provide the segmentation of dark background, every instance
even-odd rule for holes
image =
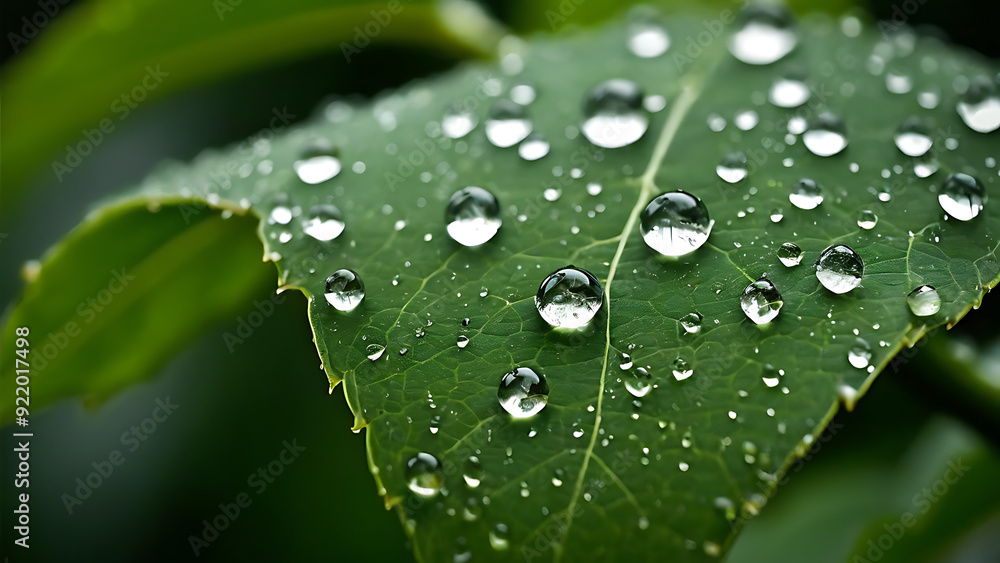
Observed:
[[[395,514],[384,511],[365,462],[364,436],[350,433],[351,417],[339,388],[330,396],[311,339],[302,296],[294,293],[250,340],[230,355],[221,335],[236,328],[236,318],[213,329],[151,381],[131,388],[98,408],[88,410],[74,400],[51,407],[32,419],[32,557],[10,550],[11,471],[5,454],[1,550],[13,560],[172,561],[193,559],[187,536],[201,532],[201,520],[216,517],[219,503],[231,503],[239,492],[249,492],[253,502],[201,555],[208,560],[294,560],[399,561],[411,558]],[[273,108],[285,106],[303,120],[330,94],[366,96],[451,67],[456,61],[419,48],[375,45],[366,48],[355,64],[347,65],[338,51],[315,55],[176,94],[144,106],[73,173],[72,181],[60,186],[44,171],[34,181],[35,196],[24,208],[0,210],[6,240],[0,241],[0,296],[9,303],[22,286],[17,271],[23,261],[37,257],[75,225],[95,200],[141,179],[162,159],[190,160],[204,147],[227,145],[259,130]],[[848,459],[860,463],[895,462],[927,425],[949,411],[997,445],[1000,441],[993,421],[960,412],[920,370],[931,364],[918,358],[899,373],[884,373],[856,412],[837,416],[844,429],[774,498],[774,514],[800,489],[795,486]],[[1000,33],[988,3],[948,0],[909,1],[920,7],[908,21],[991,57],[1000,56]],[[123,450],[126,461],[70,516],[60,499],[114,450]],[[136,452],[126,452],[118,436],[153,413],[154,399],[167,397],[180,406]],[[248,475],[277,457],[285,439],[307,448],[264,493],[257,495],[246,482]],[[1000,303],[987,297],[982,310],[970,314],[954,331],[961,339],[993,339]],[[39,7],[35,0],[4,0],[1,23],[4,38]],[[485,3],[500,20],[514,22],[514,11],[527,4],[491,0]],[[889,18],[900,1],[879,0],[861,6],[878,18]],[[14,446],[6,428],[1,441],[5,453]],[[12,57],[9,41],[3,39],[2,61]],[[264,299],[274,287],[262,286],[259,293]]]

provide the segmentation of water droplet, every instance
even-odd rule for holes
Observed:
[[[814,209],[820,205],[824,199],[821,186],[815,181],[809,178],[803,178],[794,184],[789,195],[790,202],[798,208],[805,210],[809,210]]]
[[[341,163],[334,150],[327,145],[317,145],[303,152],[301,158],[293,163],[293,169],[300,180],[308,184],[319,184],[335,177],[341,170]]]
[[[983,210],[987,197],[982,183],[975,177],[961,173],[953,173],[947,177],[942,186],[942,190],[938,197],[939,204],[946,213],[952,217],[961,221],[968,221],[974,218]]]
[[[716,167],[717,175],[723,180],[729,183],[737,183],[748,176],[747,159],[743,152],[734,152],[724,156],[721,161]]]
[[[1000,128],[1000,99],[997,95],[995,86],[989,78],[983,77],[977,77],[972,80],[962,100],[957,105],[957,111],[967,126],[977,132],[988,133]]]
[[[646,244],[654,250],[666,256],[677,257],[693,252],[700,247],[708,240],[714,221],[710,220],[708,209],[702,201],[689,193],[678,190],[662,194],[653,199],[640,214],[640,231]]]
[[[939,312],[941,305],[941,299],[937,291],[934,287],[927,285],[923,285],[916,288],[907,295],[907,303],[911,311],[914,315],[922,317],[934,315]]]
[[[685,359],[679,357],[673,362],[672,369],[672,374],[677,381],[682,381],[690,377],[693,373],[693,369]]]
[[[851,365],[856,368],[861,369],[867,368],[872,357],[872,351],[870,345],[863,338],[857,337],[853,345],[848,354],[848,358]]]
[[[831,112],[823,112],[810,123],[809,129],[803,135],[803,141],[808,150],[818,156],[826,157],[834,155],[842,151],[848,144],[845,124],[841,118]]]
[[[509,545],[509,532],[508,528],[505,524],[499,523],[489,532],[489,539],[491,547],[496,550],[501,551],[508,549]]]
[[[510,91],[510,96],[511,100],[520,105],[525,106],[531,104],[536,98],[537,94],[534,88],[528,84],[519,84],[512,87]]]
[[[632,368],[633,364],[632,357],[628,354],[623,352],[621,355],[621,360],[619,366],[621,370],[628,370]]]
[[[858,226],[863,229],[869,230],[875,227],[878,221],[877,215],[871,210],[862,210],[859,214],[857,221]]]
[[[914,166],[914,174],[920,178],[926,178],[937,172],[940,166],[939,163],[933,154],[925,154],[924,156],[915,158],[913,162]]]
[[[459,335],[457,339],[457,344],[458,348],[463,349],[469,344],[470,340],[467,336],[463,335]]]
[[[648,117],[643,107],[643,93],[637,84],[628,80],[620,79],[612,79],[591,88],[585,95],[583,108],[584,116],[582,131],[585,137],[593,144],[605,148],[619,148],[632,144],[641,138],[648,128]]]
[[[670,45],[670,39],[663,27],[653,21],[639,20],[629,26],[628,48],[636,56],[642,58],[657,58],[667,51]]]
[[[535,297],[536,308],[543,320],[553,327],[562,328],[579,328],[590,322],[600,309],[603,302],[603,288],[595,276],[588,271],[568,266],[552,273],[543,280]]]
[[[408,460],[406,471],[407,484],[410,490],[422,497],[429,498],[436,496],[443,487],[445,478],[439,460],[434,456],[428,453],[421,452]]]
[[[335,239],[343,232],[345,225],[342,215],[338,208],[332,205],[325,204],[312,207],[308,213],[308,217],[302,224],[303,230],[306,234],[320,241],[329,241]]]
[[[886,74],[886,87],[889,92],[897,94],[904,94],[909,92],[913,86],[913,82],[910,76],[895,71],[891,71]]]
[[[770,88],[768,95],[768,99],[773,105],[783,108],[796,108],[806,103],[811,96],[811,92],[808,86],[802,81],[796,78],[786,77],[775,81]]]
[[[537,134],[532,134],[521,143],[518,148],[518,153],[521,158],[527,161],[534,161],[540,159],[548,154],[550,150],[550,144]]]
[[[797,36],[792,27],[793,23],[790,13],[786,9],[772,6],[749,6],[745,12],[745,19],[741,28],[731,36],[728,44],[729,50],[736,58],[745,63],[757,65],[770,64],[782,58],[790,52],[797,44]]]
[[[782,209],[778,208],[772,210],[770,214],[770,220],[774,223],[780,223],[783,219],[784,214]]]
[[[386,347],[380,344],[373,343],[368,345],[366,349],[366,354],[369,360],[373,362],[378,360],[384,354]]]
[[[765,364],[763,369],[762,380],[767,387],[772,388],[778,386],[780,372],[772,364]]]
[[[773,283],[765,278],[761,278],[745,287],[740,299],[740,305],[747,317],[756,324],[764,324],[773,320],[778,314],[783,304],[781,295]]]
[[[446,136],[453,139],[457,139],[465,136],[471,132],[475,128],[478,123],[478,116],[470,110],[465,108],[460,103],[455,103],[448,108],[445,113],[442,122],[442,130]]]
[[[493,145],[502,148],[510,147],[522,141],[531,133],[533,126],[530,120],[526,117],[526,113],[523,107],[507,99],[501,99],[495,102],[485,123],[486,136]]]
[[[515,418],[528,418],[536,414],[547,405],[549,391],[547,383],[543,375],[527,367],[518,367],[503,376],[498,391],[498,399],[502,407]]]
[[[824,250],[816,263],[816,276],[824,287],[833,293],[842,294],[850,291],[860,285],[864,270],[864,264],[862,258],[850,247],[846,245],[833,245]]]
[[[921,118],[913,116],[905,120],[901,125],[895,134],[894,141],[899,150],[908,156],[917,157],[924,155],[931,147],[933,143],[926,125]]]
[[[703,318],[702,315],[696,312],[693,312],[686,315],[680,319],[680,323],[685,332],[689,334],[696,334],[700,332]]]
[[[652,388],[649,374],[643,368],[641,373],[630,373],[623,376],[625,386],[629,393],[635,397],[640,398],[646,396]]]
[[[475,456],[470,456],[466,461],[464,465],[463,478],[469,488],[475,488],[479,486],[485,474],[485,473],[479,459]]]
[[[802,251],[800,247],[794,243],[786,242],[781,245],[777,251],[777,255],[782,264],[788,267],[793,267],[799,265],[802,259]]]
[[[493,238],[501,227],[500,206],[494,195],[485,189],[473,186],[469,186],[454,193],[450,199],[446,211],[447,230],[452,239],[463,245],[471,247],[481,245]]]
[[[269,222],[273,224],[275,223],[280,224],[289,224],[292,218],[292,212],[285,204],[277,204],[271,211],[269,215]],[[287,198],[279,198],[282,199],[287,200]]]
[[[599,195],[602,191],[602,184],[592,182],[587,184],[586,188],[589,195],[594,196]]]
[[[353,311],[362,301],[365,295],[364,285],[357,273],[349,269],[339,269],[326,279],[324,296],[328,303],[338,310],[345,312]]]
[[[645,530],[649,528],[650,522],[648,518],[644,516],[643,516],[639,518],[638,522],[638,526],[640,530]]]
[[[759,123],[759,116],[756,111],[750,110],[746,110],[738,113],[734,116],[734,123],[737,127],[739,129],[743,131],[748,131],[754,128]]]

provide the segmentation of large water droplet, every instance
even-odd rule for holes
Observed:
[[[420,452],[407,461],[406,478],[409,489],[418,495],[427,498],[435,497],[443,487],[445,478],[439,460],[434,456],[428,453]]]
[[[475,456],[470,456],[466,461],[464,465],[463,478],[469,488],[475,488],[479,486],[485,474],[484,470],[479,459]]]
[[[848,358],[851,365],[858,369],[862,369],[867,368],[872,357],[872,351],[870,346],[867,341],[859,337],[857,337],[848,354]]]
[[[326,279],[324,296],[328,303],[338,310],[346,312],[352,311],[363,301],[365,294],[364,284],[357,273],[349,269],[339,269]]]
[[[780,383],[779,376],[784,372],[781,372],[772,365],[768,363],[763,366],[762,380],[765,385],[770,388],[776,387]]]
[[[559,328],[579,328],[590,322],[600,309],[603,302],[603,289],[596,277],[588,271],[569,266],[552,273],[543,280],[535,297],[536,307],[540,315],[549,325]]]
[[[927,285],[923,285],[916,288],[907,295],[907,303],[911,311],[914,315],[922,317],[934,315],[939,312],[941,305],[941,299],[937,291],[934,287]]]
[[[741,28],[730,37],[728,46],[730,51],[737,59],[748,64],[761,65],[773,63],[788,54],[797,45],[797,36],[793,28],[793,23],[790,13],[784,8],[769,6],[749,6],[745,12],[745,19]]]
[[[769,91],[768,96],[769,101],[775,106],[785,108],[796,108],[806,103],[811,96],[811,92],[808,86],[802,81],[796,78],[786,77],[775,81],[772,85]]]
[[[833,293],[842,294],[850,291],[860,285],[864,270],[864,264],[862,258],[850,247],[846,245],[833,245],[824,250],[816,263],[816,276],[824,287]]]
[[[895,134],[894,141],[899,150],[908,156],[917,157],[924,155],[931,148],[933,141],[930,136],[927,126],[921,118],[914,116],[905,120],[901,125]]]
[[[703,316],[695,311],[686,315],[680,319],[680,323],[685,332],[689,334],[696,334],[701,331]]]
[[[765,278],[761,278],[745,287],[740,299],[740,305],[747,317],[756,324],[764,324],[773,320],[778,314],[783,304],[782,297],[774,284]]]
[[[621,355],[620,362],[619,366],[621,370],[630,370],[633,366],[633,362],[631,356],[627,353],[622,352]]]
[[[495,236],[502,224],[500,216],[500,206],[494,195],[485,189],[473,186],[469,186],[454,193],[450,199],[446,209],[447,230],[452,239],[465,246],[478,246],[488,241]]]
[[[743,152],[734,152],[724,156],[716,168],[717,175],[723,180],[729,183],[737,183],[748,176],[747,159]]]
[[[368,345],[366,349],[366,354],[368,359],[373,362],[378,360],[385,353],[386,347],[380,344],[373,343]]]
[[[677,381],[682,381],[690,377],[693,373],[693,369],[685,359],[678,357],[675,360],[672,366],[672,374]]]
[[[988,133],[1000,128],[1000,99],[997,95],[995,86],[989,78],[983,77],[977,77],[972,80],[962,100],[957,104],[957,111],[967,126],[977,132]]]
[[[456,102],[447,109],[442,120],[442,130],[446,136],[453,139],[457,139],[463,137],[472,131],[478,123],[478,117],[475,113]]]
[[[537,134],[532,134],[521,143],[518,148],[518,153],[521,158],[528,161],[535,161],[547,155],[550,150],[550,144]]]
[[[319,184],[335,177],[341,170],[341,163],[334,150],[326,144],[319,144],[303,152],[301,158],[293,163],[293,168],[301,181],[310,184]]]
[[[549,389],[544,376],[527,367],[518,367],[503,376],[498,391],[498,399],[501,406],[515,418],[521,419],[530,417],[541,411],[547,405]]]
[[[626,388],[632,396],[639,398],[643,397],[649,393],[652,388],[649,374],[643,368],[642,373],[632,373],[624,374],[623,378]]]
[[[798,266],[801,262],[803,254],[801,248],[794,243],[786,242],[781,245],[777,251],[777,255],[782,264],[787,267],[791,267]]]
[[[662,194],[653,199],[640,214],[640,231],[644,240],[649,247],[665,256],[678,257],[692,252],[700,247],[708,240],[714,221],[710,220],[708,209],[700,199],[688,193],[679,190]]]
[[[620,79],[612,79],[593,87],[585,94],[583,106],[584,119],[582,131],[586,138],[595,145],[605,148],[617,148],[629,145],[640,139],[645,133],[649,124],[647,114],[643,107],[643,93],[637,84],[628,80]]]
[[[501,148],[510,147],[522,141],[531,133],[533,126],[527,116],[524,108],[510,100],[500,99],[494,104],[486,121],[485,128],[487,138],[494,145]]]
[[[803,178],[794,184],[788,198],[792,204],[801,209],[806,210],[816,209],[824,200],[821,187],[817,182],[809,178]]]
[[[857,221],[858,226],[863,229],[869,230],[875,227],[878,221],[878,217],[873,210],[862,210],[859,214]]]
[[[952,217],[961,221],[968,221],[974,218],[983,210],[987,197],[982,183],[975,177],[961,173],[953,173],[947,177],[942,186],[941,192],[938,196],[939,204],[946,213]]]
[[[628,48],[635,55],[641,58],[657,58],[667,51],[670,45],[670,39],[663,27],[654,21],[641,20],[635,22],[629,26],[628,39]]]
[[[287,195],[283,193],[279,193],[274,199],[273,203],[274,205],[269,215],[268,220],[270,224],[281,224],[286,225],[291,222],[293,215],[291,210],[288,206],[289,199]]]
[[[823,112],[810,123],[809,129],[803,135],[803,141],[808,150],[818,156],[826,157],[834,155],[842,151],[848,144],[845,124],[839,116],[829,112]]]
[[[303,231],[308,235],[320,241],[329,241],[335,239],[343,232],[345,225],[342,214],[337,207],[327,204],[321,204],[311,208],[308,213],[308,218],[302,223]]]

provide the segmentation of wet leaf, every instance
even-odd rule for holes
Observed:
[[[386,95],[369,106],[324,112],[335,121],[315,121],[253,151],[207,152],[188,167],[164,167],[137,191],[151,201],[188,192],[193,201],[240,202],[243,198],[260,217],[266,255],[279,264],[281,285],[305,291],[316,344],[332,384],[339,383],[368,441],[370,466],[387,504],[399,512],[419,559],[539,560],[634,559],[704,560],[723,555],[744,521],[761,510],[786,467],[814,441],[842,401],[852,407],[882,369],[911,357],[897,352],[932,327],[958,322],[996,282],[1000,206],[991,201],[969,222],[947,217],[937,199],[946,176],[969,173],[992,192],[998,184],[993,135],[970,130],[954,109],[971,78],[996,76],[996,67],[906,33],[887,41],[876,31],[817,17],[798,23],[796,48],[775,63],[758,67],[734,59],[725,46],[736,25],[697,16],[666,19],[672,46],[662,57],[639,58],[628,49],[629,26],[534,40],[503,56],[501,66],[474,66]],[[714,222],[707,242],[689,254],[670,260],[651,251],[640,234],[640,215],[653,196],[679,188],[701,199]],[[586,328],[557,332],[538,316],[533,299],[543,278],[570,264],[593,273],[604,289],[604,305]],[[618,77],[637,83],[653,113],[637,115],[627,96],[615,107],[631,114],[618,124],[630,140],[645,117],[649,130],[624,148],[599,148],[582,134],[585,92]],[[498,197],[502,227],[489,241],[471,248],[450,239],[444,211],[456,190],[478,186]],[[544,409],[515,421],[496,399],[502,376],[518,366],[543,375],[548,393]],[[832,245],[848,245],[865,263],[860,286],[838,295],[822,287],[812,264]],[[935,172],[927,178],[928,163],[900,153],[892,137],[910,115],[923,117],[932,133]],[[349,268],[364,282],[364,300],[334,308],[324,298],[331,273]],[[774,285],[755,306],[781,307],[770,323],[750,322],[739,300],[748,284],[765,275]],[[781,79],[800,81],[810,88],[809,101],[794,110],[767,101],[771,85]],[[496,140],[529,134],[523,120],[550,145],[548,154],[530,162]],[[943,301],[937,315],[914,317],[906,302],[912,288],[933,285]],[[724,157],[737,151],[746,156],[747,176],[731,184],[715,170]],[[442,118],[457,101],[478,125],[461,139]],[[801,265],[784,266],[776,251],[788,241],[802,249]],[[315,216],[342,217],[343,233],[334,223],[314,237]],[[823,125],[807,147],[799,121]],[[860,228],[857,219],[865,209],[878,215],[874,228]],[[609,147],[611,131],[586,133]],[[501,96],[532,100],[521,111]],[[184,206],[165,205],[160,213],[184,213]],[[542,387],[526,383],[524,393],[538,397]]]

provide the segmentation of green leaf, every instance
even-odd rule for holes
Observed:
[[[400,0],[386,3],[367,0],[291,0],[280,2],[182,2],[155,0],[133,3],[116,0],[94,0],[61,16],[43,29],[39,37],[22,37],[14,47],[25,52],[4,69],[2,91],[6,107],[19,109],[5,115],[5,132],[19,142],[6,144],[4,155],[5,203],[15,201],[29,176],[41,167],[62,179],[74,165],[67,147],[99,142],[97,133],[112,131],[138,107],[156,98],[243,71],[316,51],[336,48],[349,61],[371,42],[393,42],[424,45],[463,55],[479,55],[491,51],[500,34],[498,27],[473,5],[464,1]],[[75,151],[84,155],[94,148]],[[96,131],[89,139],[84,131]]]
[[[397,510],[421,560],[526,558],[531,560],[636,559],[704,560],[725,553],[745,519],[759,511],[784,471],[824,427],[843,396],[850,408],[899,349],[935,326],[957,322],[996,282],[1000,206],[993,202],[971,222],[945,221],[936,194],[950,172],[973,173],[992,191],[997,184],[992,137],[968,130],[955,111],[961,77],[994,76],[997,68],[908,33],[886,42],[872,29],[848,39],[835,21],[819,17],[800,22],[798,49],[776,64],[759,68],[736,61],[724,47],[732,25],[696,14],[667,20],[674,47],[659,59],[639,59],[628,53],[625,24],[564,37],[538,38],[503,58],[508,77],[492,66],[472,66],[381,98],[369,107],[324,112],[337,118],[297,129],[263,147],[202,155],[188,168],[165,168],[142,185],[139,196],[154,199],[180,194],[221,205],[248,207],[266,219],[275,207],[288,206],[294,218],[261,222],[266,254],[280,265],[280,285],[301,288],[310,299],[309,317],[330,384],[341,383],[359,429],[365,429],[371,467],[387,505]],[[581,102],[587,89],[610,78],[628,78],[667,102],[641,140],[624,149],[597,149],[580,136]],[[487,143],[482,126],[460,141],[440,134],[443,108],[458,100],[484,120],[497,95],[523,81],[539,94],[527,110],[535,130],[551,143],[551,153],[534,163]],[[638,216],[654,195],[679,188],[702,198],[716,223],[708,244],[678,260],[653,255],[638,233]],[[552,330],[540,318],[531,300],[544,276],[568,263],[588,269],[604,284],[605,304],[590,328],[568,333]],[[485,187],[500,198],[504,226],[493,240],[471,250],[449,239],[442,216],[451,193],[468,185]],[[551,390],[546,408],[530,420],[514,421],[497,404],[499,378],[517,365],[542,371]],[[831,243],[852,245],[867,263],[863,286],[839,296],[822,289],[809,264]],[[828,159],[812,155],[786,127],[792,115],[809,119],[828,109],[844,117],[849,143],[845,151]],[[893,143],[893,133],[911,113],[929,120],[940,170],[922,179]],[[750,324],[738,304],[743,287],[765,273],[782,293],[784,305],[776,320],[765,326]],[[323,298],[325,278],[340,267],[356,270],[367,285],[367,298],[351,315],[335,311]],[[318,186],[299,182],[292,164],[320,140],[334,146],[344,170]],[[447,491],[428,501],[409,492],[405,466],[420,451],[438,457]],[[775,108],[765,98],[774,79],[798,69],[812,90],[810,103],[797,110]],[[344,211],[346,231],[330,243],[314,240],[301,230],[312,206],[331,202]],[[905,296],[919,284],[935,285],[944,302],[939,314],[921,319],[910,315]],[[723,154],[743,150],[752,164],[749,177],[735,186],[722,182],[714,171]],[[802,176],[821,183],[826,200],[812,211],[789,204],[789,189]],[[910,93],[890,94],[872,53],[913,82]],[[640,366],[650,371],[655,389],[637,400],[622,384]],[[871,371],[852,367],[847,355],[859,336],[872,346]],[[804,265],[787,268],[774,255],[783,242],[795,242],[804,250]],[[473,489],[462,478],[469,456],[477,456],[484,472]],[[700,333],[686,334],[678,320],[693,311],[704,317]],[[751,108],[760,122],[746,131],[734,126],[734,116]],[[916,93],[931,89],[941,98],[933,111],[918,106]],[[670,372],[677,357],[693,367],[693,376],[678,382]],[[874,209],[880,220],[871,231],[857,227],[858,213]],[[761,381],[769,363],[784,374],[773,388]],[[721,133],[708,127],[715,115],[729,123]],[[630,372],[618,367],[625,352],[635,365]],[[489,538],[503,524],[507,543]],[[686,39],[709,36],[697,50]],[[600,184],[600,195],[589,195],[587,183]]]

